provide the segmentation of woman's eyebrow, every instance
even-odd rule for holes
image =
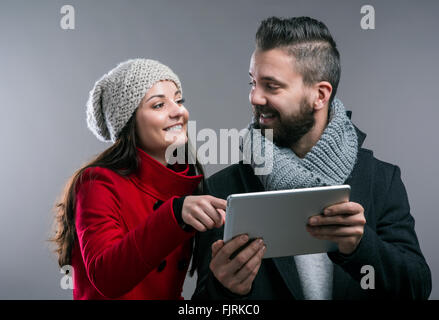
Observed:
[[[148,98],[145,102],[145,103],[152,99],[156,97],[161,98],[165,98],[165,95],[161,94],[159,95],[154,95]]]
[[[165,95],[161,94],[157,95],[154,95],[148,98],[145,102],[145,103],[152,99],[153,98],[157,97],[160,98],[165,98]],[[179,94],[181,94],[181,91],[179,90],[177,90],[174,95],[177,96]]]

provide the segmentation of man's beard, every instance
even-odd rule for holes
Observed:
[[[273,108],[267,105],[263,106],[255,106],[254,117],[254,127],[257,129],[261,129],[262,134],[265,135],[265,129],[273,129],[273,141],[277,146],[290,148],[302,138],[307,133],[311,130],[315,123],[314,115],[314,111],[311,105],[307,101],[305,97],[300,102],[299,115],[283,116],[283,117]],[[259,118],[261,114],[267,112],[273,113],[277,121],[272,128],[259,123]]]

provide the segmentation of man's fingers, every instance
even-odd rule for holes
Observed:
[[[360,226],[331,226],[313,227],[307,226],[307,229],[312,235],[317,236],[327,236],[336,237],[341,236],[345,237],[346,236],[359,236],[363,235],[364,231],[364,228]]]
[[[212,260],[215,257],[218,252],[224,245],[224,241],[222,240],[218,240],[212,244]]]
[[[212,253],[213,257],[209,266],[215,277],[227,288],[233,292],[241,294],[245,294],[251,287],[253,280],[259,269],[264,251],[263,242],[258,239],[253,241],[231,260],[229,259],[231,254],[232,254],[248,242],[248,235],[240,235],[225,243],[221,241],[217,241],[212,246]],[[254,250],[255,247],[259,249]]]
[[[351,214],[356,214],[363,211],[363,207],[359,204],[354,202],[342,202],[344,203],[339,203],[328,207],[324,209],[323,214],[325,216],[331,216],[343,214],[347,215]]]
[[[230,255],[233,253],[247,242],[248,242],[248,235],[244,234],[245,235],[240,235],[232,239],[226,243],[224,245],[219,251],[216,256],[215,262],[219,265],[223,265],[228,263]]]
[[[352,215],[342,214],[344,215],[326,216],[322,215],[318,215],[310,217],[308,221],[309,225],[313,226],[326,225],[344,225],[348,226],[357,225],[364,225],[366,222],[364,215]]]
[[[250,274],[245,279],[241,281],[240,286],[244,287],[245,288],[251,288],[253,282],[256,276],[261,265],[261,261],[259,261],[259,262]],[[263,256],[263,253],[262,254]]]
[[[262,239],[257,239],[253,241],[246,247],[237,255],[233,258],[231,264],[231,268],[234,270],[238,270],[242,268],[253,256],[257,254],[259,250],[263,247],[264,244]]]
[[[326,240],[331,241],[335,243],[337,243],[341,240],[343,240],[343,238],[347,238],[348,237],[332,236],[327,236],[319,235],[315,235],[315,239],[316,238],[320,240]]]
[[[266,246],[262,246],[256,253],[256,254],[252,256],[245,265],[241,267],[241,268],[236,274],[236,279],[240,282],[242,282],[252,275],[254,276],[257,274],[253,274],[257,269],[261,263],[263,255],[266,250]]]

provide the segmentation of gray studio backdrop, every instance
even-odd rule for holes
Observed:
[[[72,1],[10,1],[0,0],[0,77],[1,119],[0,132],[1,168],[0,191],[0,299],[72,299],[72,290],[63,290],[60,285],[61,273],[47,243],[52,222],[52,206],[68,178],[78,167],[109,146],[98,141],[86,127],[85,104],[94,81],[121,61],[135,57],[147,57],[157,59],[172,67],[181,78],[191,120],[197,120],[197,129],[243,128],[250,119],[248,69],[256,28],[262,19],[272,15],[285,16],[309,15],[325,22],[335,37],[341,53],[342,73],[338,96],[353,113],[353,122],[367,134],[366,147],[373,149],[377,158],[399,165],[408,193],[421,247],[431,268],[433,277],[432,299],[439,299],[439,259],[437,253],[439,217],[437,207],[439,170],[436,161],[439,157],[437,138],[438,106],[438,59],[439,1],[305,1],[253,0],[217,1],[186,0],[182,1]],[[363,30],[360,25],[362,6],[368,4],[375,8],[375,30]],[[72,5],[75,10],[75,30],[63,30],[60,24],[63,15],[59,12],[63,5]],[[184,297],[189,299],[194,289],[195,278],[188,278],[184,288]],[[208,176],[219,170],[225,165],[207,165]]]

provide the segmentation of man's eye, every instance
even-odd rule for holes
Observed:
[[[280,87],[275,85],[269,84],[267,84],[266,87],[271,90],[275,90],[279,88]]]
[[[164,103],[158,103],[160,104],[153,105],[152,108],[154,109],[158,109],[162,107],[163,107]]]
[[[178,105],[179,103],[180,105],[185,103],[185,99],[184,98],[180,98],[182,99],[176,101]]]
[[[253,87],[254,85],[255,87],[255,82],[254,81],[250,81],[248,84]]]

